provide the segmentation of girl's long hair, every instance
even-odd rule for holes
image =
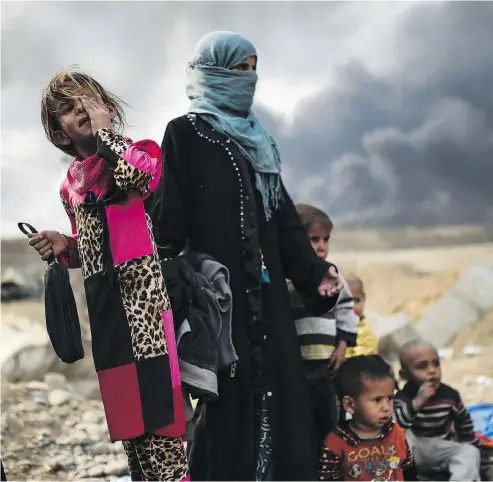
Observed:
[[[59,107],[62,102],[66,102],[84,93],[95,95],[99,94],[105,104],[113,106],[116,110],[116,114],[112,121],[116,128],[121,131],[127,123],[124,111],[124,106],[129,106],[121,98],[107,90],[91,76],[80,71],[77,65],[73,65],[68,68],[57,71],[46,87],[42,90],[41,111],[41,119],[46,136],[51,143],[70,156],[78,156],[73,144],[67,145],[60,144],[60,138],[61,126],[59,120]]]

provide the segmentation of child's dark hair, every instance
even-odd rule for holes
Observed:
[[[296,209],[303,225],[305,230],[309,230],[311,225],[318,223],[325,224],[331,231],[333,228],[333,224],[331,220],[327,214],[321,210],[311,205],[305,204],[297,204]]]
[[[126,125],[126,120],[124,110],[124,105],[127,105],[123,100],[105,89],[91,76],[79,71],[77,66],[73,65],[66,69],[62,69],[57,72],[42,91],[41,112],[41,119],[46,136],[50,141],[54,145],[67,154],[75,157],[77,153],[73,144],[67,145],[60,144],[57,134],[61,131],[61,126],[58,119],[58,107],[59,103],[69,101],[82,92],[88,92],[94,95],[99,94],[105,104],[114,106],[116,113],[113,122],[116,127],[121,129]]]
[[[346,359],[339,369],[337,373],[336,381],[338,394],[341,400],[344,396],[357,397],[362,394],[363,385],[365,381],[375,381],[389,378],[393,380],[394,378],[391,367],[386,363],[380,355],[361,355]]]

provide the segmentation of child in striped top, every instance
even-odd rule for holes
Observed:
[[[294,288],[293,284],[288,281],[288,290],[290,297],[291,308],[294,318],[309,387],[318,440],[321,444],[326,435],[334,428],[337,421],[337,397],[333,384],[333,377],[345,358],[347,348],[355,346],[359,318],[354,312],[354,304],[352,296],[347,284],[341,275],[343,286],[335,306],[330,312],[322,313],[312,301],[300,295]],[[295,207],[306,230],[314,250],[321,259],[326,259],[329,251],[329,245],[333,224],[328,215],[316,207],[305,204],[300,204]]]
[[[479,481],[480,453],[477,447],[478,441],[474,433],[472,421],[462,402],[460,395],[455,389],[441,382],[441,369],[439,356],[434,345],[418,338],[407,343],[401,348],[400,361],[401,365],[400,376],[407,382],[403,389],[398,392],[394,401],[395,416],[401,427],[407,430],[407,436],[414,454],[417,467],[422,474],[447,470],[450,474],[450,480],[460,480]]]

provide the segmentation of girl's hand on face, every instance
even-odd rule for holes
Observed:
[[[89,97],[86,95],[81,96],[81,102],[90,119],[92,131],[95,136],[99,129],[106,128],[111,129],[112,125],[110,111],[103,101],[99,94],[95,97]]]

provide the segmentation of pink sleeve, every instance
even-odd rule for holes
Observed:
[[[148,140],[143,140],[131,144],[122,154],[122,159],[135,169],[138,171],[152,175],[148,186],[150,192],[153,192],[156,188],[160,178],[163,162],[161,149],[154,141]]]
[[[110,168],[113,172],[113,176],[118,187],[125,191],[138,191],[144,198],[156,189],[158,183],[160,178],[162,167],[162,157],[161,150],[155,142],[150,140],[143,140],[134,143],[129,139],[122,136],[109,129],[99,129],[96,136],[98,147],[97,152],[100,157],[106,160]]]
[[[60,264],[64,265],[68,268],[73,269],[80,268],[81,264],[77,244],[77,232],[75,220],[75,216],[70,206],[69,202],[64,195],[62,187],[60,194],[62,203],[71,223],[72,232],[72,236],[64,235],[68,242],[68,248],[65,252],[60,255],[58,260]]]

